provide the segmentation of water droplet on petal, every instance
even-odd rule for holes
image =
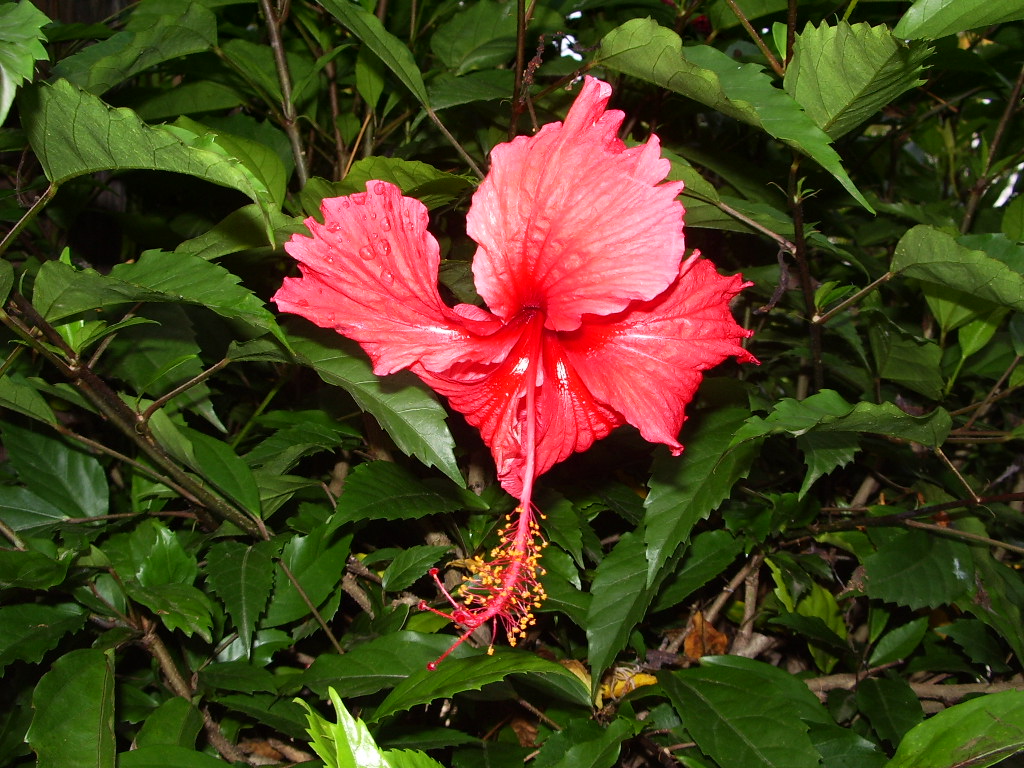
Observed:
[[[326,223],[326,228],[328,232],[335,233],[340,231],[341,227],[340,223],[333,220]]]
[[[386,187],[384,183],[378,181],[374,186],[374,190],[376,194],[380,195],[384,195],[386,191]]]
[[[366,201],[366,193],[359,193],[361,194],[352,195],[351,200],[358,205],[365,205]]]
[[[344,208],[349,208],[350,206],[349,200],[345,198],[344,197],[341,201],[341,206]]]
[[[384,255],[385,256],[389,256],[391,252],[391,246],[389,241],[383,240],[381,243],[381,249]]]
[[[383,231],[390,231],[391,227],[391,223],[389,217],[386,216],[382,218],[380,225]]]
[[[395,278],[392,272],[386,269],[381,271],[380,276],[381,281],[386,285],[391,285],[395,282]]]
[[[376,256],[372,248],[368,245],[359,248],[359,254],[361,258],[368,261],[373,260]]]
[[[329,324],[334,324],[336,321],[336,317],[335,313],[331,312],[326,314],[326,319]]]

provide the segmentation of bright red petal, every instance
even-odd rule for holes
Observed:
[[[500,483],[511,494],[520,497],[528,470],[528,406],[527,387],[534,386],[535,442],[533,476],[538,476],[576,451],[583,451],[623,422],[618,415],[596,401],[569,366],[555,334],[542,328],[540,315],[524,315],[498,334],[516,337],[508,358],[492,366],[468,365],[455,366],[445,374],[432,374],[417,367],[413,369],[430,386],[448,399],[451,406],[465,415],[469,423],[478,428],[494,456]]]
[[[670,170],[669,161],[661,158],[659,140],[653,136],[645,145],[629,149],[615,136],[624,113],[604,110],[612,90],[607,84],[589,77],[563,123],[546,124],[534,137],[521,137],[493,148],[491,171],[475,193],[467,221],[467,233],[480,245],[472,263],[477,289],[493,313],[507,321],[523,309],[538,308],[546,314],[546,328],[557,331],[576,330],[585,314],[607,315],[620,312],[633,300],[650,300],[662,293],[675,278],[684,250],[682,206],[676,199],[682,183],[659,184]]]
[[[739,343],[752,334],[737,325],[729,309],[729,302],[745,285],[740,276],[725,277],[718,274],[712,263],[696,256],[682,266],[679,276],[670,289],[653,301],[639,303],[613,318],[591,318],[575,333],[562,335],[562,343],[571,366],[577,371],[585,387],[600,401],[607,404],[638,429],[647,441],[667,444],[676,454],[683,448],[676,438],[685,419],[685,408],[694,395],[704,371],[733,356],[744,362],[758,362]]]
[[[488,362],[508,350],[496,349],[483,338],[499,327],[498,321],[478,309],[459,311],[446,307],[437,290],[439,247],[427,230],[427,210],[419,201],[403,196],[398,188],[382,181],[370,181],[369,192],[323,200],[324,225],[311,218],[305,222],[313,237],[294,235],[285,248],[300,264],[302,278],[287,278],[273,299],[281,310],[301,315],[323,327],[330,328],[359,342],[373,360],[375,373],[388,374],[417,362],[429,369],[442,370],[459,360],[472,359]]]

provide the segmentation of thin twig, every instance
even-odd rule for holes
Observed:
[[[1019,101],[1024,82],[1024,65],[1021,70],[1013,87],[987,152],[982,170],[969,195],[960,229],[961,233],[967,233],[971,227],[982,197],[992,181],[989,175],[995,155],[1000,147],[1010,120],[1019,106]]]
[[[42,195],[38,198],[0,242],[0,255],[6,252],[7,249],[14,240],[20,233],[38,214],[54,196],[59,188],[58,185],[51,183]]]
[[[806,314],[809,319],[814,316],[814,287],[810,269],[804,232],[804,219],[799,177],[800,157],[794,154],[789,177],[788,195],[794,226],[794,258],[796,262],[806,309]],[[823,347],[822,340],[822,327],[818,324],[810,322],[808,327],[814,389],[819,392],[824,386],[824,370],[822,358]]]
[[[705,623],[712,624],[717,620],[719,614],[725,606],[734,596],[735,590],[746,580],[750,573],[760,568],[765,556],[759,553],[754,555],[733,577],[711,605],[704,612]]]
[[[170,653],[156,632],[154,625],[149,625],[140,641],[143,647],[156,659],[169,686],[176,695],[191,702],[195,692],[181,674]],[[245,755],[233,744],[225,738],[218,723],[214,720],[206,707],[200,707],[205,732],[210,742],[224,759],[233,762],[245,761]]]
[[[281,26],[283,18],[277,14],[271,6],[270,0],[259,0],[266,20],[268,34],[275,61],[282,99],[282,123],[290,142],[293,156],[296,166],[296,173],[300,187],[304,187],[308,180],[308,170],[301,137],[297,123],[298,119],[293,101],[292,86],[286,53],[281,35]]]
[[[843,311],[848,307],[856,303],[866,295],[870,293],[893,277],[893,273],[888,272],[883,275],[838,304],[835,307],[821,315],[816,314],[811,318],[811,322],[818,325],[823,325],[837,314]]]
[[[231,361],[226,357],[188,381],[180,385],[152,403],[140,417],[140,422],[148,422],[154,413],[176,397],[209,378],[229,365]]]
[[[293,573],[283,560],[277,560],[278,564],[296,590],[302,600],[310,611],[314,618],[326,635],[329,641],[339,655],[344,653],[344,651],[330,628]]]
[[[735,0],[726,0],[726,2],[758,48],[765,57],[769,65],[778,76],[784,75],[785,70],[783,66],[773,54],[747,19],[743,12],[736,3]]]

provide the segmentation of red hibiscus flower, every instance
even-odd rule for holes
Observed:
[[[453,609],[444,615],[467,629],[445,656],[475,629],[491,620],[502,623],[513,645],[532,622],[532,611],[543,597],[537,560],[542,543],[532,500],[534,480],[547,469],[628,422],[647,439],[681,451],[677,437],[703,372],[730,357],[757,362],[740,344],[750,334],[735,323],[728,303],[745,285],[740,276],[724,277],[695,252],[685,260],[680,182],[662,183],[670,168],[654,136],[644,145],[629,149],[616,137],[624,113],[606,109],[611,86],[589,76],[563,123],[547,124],[533,137],[520,137],[492,149],[490,171],[473,196],[466,232],[479,245],[472,264],[476,287],[489,309],[470,305],[446,306],[438,291],[439,247],[428,231],[427,208],[389,183],[370,181],[366,192],[322,201],[324,223],[305,221],[313,237],[294,236],[285,248],[299,263],[302,277],[286,279],[274,299],[281,310],[298,314],[357,341],[369,355],[379,376],[408,367],[466,417],[492,450],[500,484],[520,502],[489,559],[476,558],[476,572],[456,602],[431,572]]]

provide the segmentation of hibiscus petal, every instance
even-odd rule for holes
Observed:
[[[298,314],[325,328],[331,328],[359,342],[372,359],[376,374],[385,375],[418,362],[429,369],[442,370],[462,359],[488,362],[507,353],[484,339],[499,326],[498,320],[480,310],[456,312],[443,303],[437,288],[439,253],[437,242],[427,230],[427,210],[419,201],[402,196],[400,189],[383,181],[370,181],[367,192],[322,201],[324,225],[311,218],[305,222],[313,237],[294,235],[284,248],[300,263],[302,278],[287,278],[273,298],[281,310]]]
[[[584,314],[608,315],[620,312],[632,301],[652,299],[666,289],[676,276],[684,250],[682,226],[683,206],[675,199],[683,187],[681,183],[659,184],[671,169],[669,161],[661,158],[659,140],[654,136],[644,145],[629,149],[616,137],[624,113],[604,110],[612,90],[607,84],[589,77],[563,123],[546,124],[534,137],[521,137],[493,148],[491,170],[475,194],[467,220],[467,232],[479,245],[473,264],[477,290],[495,314],[507,321],[523,308],[538,308],[547,314],[546,327],[557,332],[578,329]]]
[[[523,316],[498,334],[516,338],[507,358],[489,367],[474,365],[455,366],[445,374],[436,374],[413,367],[414,371],[437,392],[447,397],[451,406],[465,415],[468,422],[477,428],[494,456],[499,480],[506,491],[519,498],[522,493],[532,453],[534,478],[575,452],[584,450],[624,421],[617,414],[596,401],[570,366],[555,334],[543,329],[540,315]],[[528,446],[528,389],[531,385],[534,389],[535,446]]]
[[[712,263],[696,255],[682,265],[678,279],[666,292],[653,301],[638,303],[614,318],[590,318],[577,332],[561,336],[567,359],[596,398],[618,412],[649,441],[666,444],[677,454],[683,449],[677,438],[685,418],[685,407],[693,397],[705,371],[732,356],[744,362],[758,362],[739,342],[752,334],[736,324],[729,309],[729,301],[746,285],[740,276],[725,277],[718,274]]]

